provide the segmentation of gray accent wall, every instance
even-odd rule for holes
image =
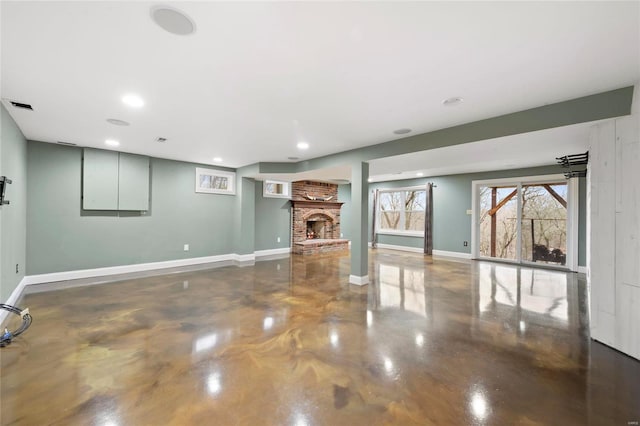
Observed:
[[[151,199],[149,212],[90,212],[81,210],[82,148],[28,141],[28,175],[27,244],[28,275],[210,256],[233,253],[232,227],[235,211],[235,196],[215,194],[195,193],[195,168],[202,165],[175,161],[151,158]],[[183,244],[189,244],[189,251],[183,251]]]
[[[24,277],[26,264],[26,228],[27,206],[27,141],[7,111],[4,106],[0,106],[1,131],[0,136],[0,176],[6,176],[12,180],[12,184],[8,185],[5,193],[6,199],[10,201],[9,205],[0,206],[0,302],[5,303]],[[18,264],[18,272],[15,271]]]
[[[433,177],[405,180],[371,183],[369,187],[369,223],[371,228],[372,205],[372,193],[374,189],[396,188],[416,186],[424,186],[428,182],[433,182],[436,186],[433,191],[434,207],[434,250],[438,250],[465,253],[471,253],[471,216],[465,212],[472,209],[472,181],[513,177],[546,175],[562,173],[563,169],[556,166],[541,167],[511,170]],[[579,184],[578,263],[581,267],[586,265],[586,190],[585,179],[581,178]],[[378,243],[418,248],[423,247],[423,237],[418,237],[378,234]],[[350,206],[346,205],[343,208],[343,215]],[[368,240],[371,241],[371,231],[369,230]],[[463,241],[468,241],[469,245],[465,247]]]
[[[282,198],[265,198],[263,195],[263,181],[255,181],[255,250],[264,250],[290,247],[291,231],[291,208],[290,200]],[[276,242],[278,237],[280,237],[280,242]]]

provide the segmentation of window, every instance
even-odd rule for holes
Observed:
[[[379,231],[388,231],[406,234],[422,235],[424,231],[425,210],[426,202],[426,193],[425,189],[408,188],[399,190],[381,190],[379,200]]]
[[[195,180],[196,187],[195,192],[206,193],[224,194],[233,195],[235,194],[235,178],[236,176],[234,172],[228,172],[217,170],[201,168],[196,168],[196,182]]]
[[[291,184],[288,182],[268,180],[265,180],[263,184],[263,197],[284,198],[290,198],[290,188]]]

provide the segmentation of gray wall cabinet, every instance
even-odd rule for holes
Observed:
[[[117,210],[144,211],[149,209],[149,157],[135,155],[95,149],[85,148],[83,166],[83,210]]]

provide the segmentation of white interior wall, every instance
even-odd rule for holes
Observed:
[[[636,85],[632,115],[596,125],[592,129],[590,140],[590,158],[588,182],[588,280],[590,291],[591,319],[591,337],[640,360],[640,131],[639,127],[640,117],[640,88]]]

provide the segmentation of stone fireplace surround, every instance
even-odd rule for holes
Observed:
[[[292,182],[292,253],[307,255],[330,251],[344,250],[348,249],[348,240],[340,238],[340,209],[343,203],[337,200],[337,185],[323,182],[305,181]],[[321,235],[311,238],[309,231],[314,225],[318,231],[322,227]],[[307,196],[326,199],[330,201],[312,200],[308,199]],[[321,226],[316,222],[322,222]]]

